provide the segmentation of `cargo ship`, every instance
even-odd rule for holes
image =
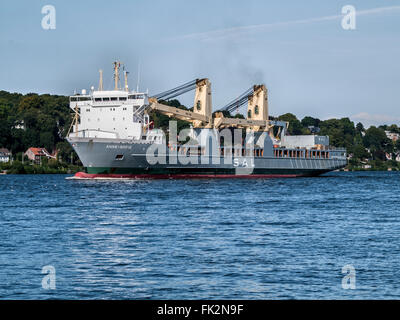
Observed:
[[[124,70],[124,87],[121,89],[120,73],[121,63],[117,61],[114,64],[114,90],[103,90],[103,74],[101,69],[98,89],[91,88],[89,92],[85,90],[70,96],[70,107],[74,112],[74,118],[67,136],[68,141],[76,152],[86,170],[75,174],[74,179],[144,179],[165,178],[169,179],[190,178],[268,178],[317,176],[327,172],[345,167],[347,162],[345,149],[339,149],[329,146],[329,136],[309,135],[288,135],[289,123],[271,119],[269,115],[267,90],[265,85],[255,85],[223,107],[212,113],[211,84],[207,78],[193,80],[175,88],[154,95],[138,90],[130,90],[128,86],[128,73]],[[167,101],[191,90],[195,91],[194,104],[190,110],[171,106]],[[166,132],[160,128],[155,128],[151,117],[156,112],[168,115],[172,119]],[[242,107],[247,107],[246,117],[229,117],[230,113]],[[187,121],[191,125],[178,133],[175,118]]]

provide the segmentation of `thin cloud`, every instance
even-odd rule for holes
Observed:
[[[263,24],[245,26],[228,28],[211,31],[207,32],[193,33],[169,39],[171,40],[195,39],[200,40],[209,40],[228,37],[233,35],[237,36],[239,34],[257,31],[266,31],[273,28],[304,24],[341,19],[344,16],[340,14],[339,15],[335,15],[320,17],[297,20],[282,22]],[[356,15],[359,16],[371,15],[400,10],[400,6],[389,6],[387,7],[381,7],[363,10],[356,10]]]
[[[362,112],[351,116],[350,118],[357,121],[361,122],[370,126],[371,125],[377,125],[390,124],[399,123],[400,121],[400,117],[390,116],[391,115],[375,114],[371,114],[364,112]]]

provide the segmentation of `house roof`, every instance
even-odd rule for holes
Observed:
[[[28,149],[28,151],[31,150],[34,154],[36,156],[43,156],[48,155],[48,153],[46,149],[44,148],[38,148],[32,147]]]
[[[7,155],[5,156],[10,155],[11,155],[11,153],[8,149],[4,148],[0,148],[0,154]]]

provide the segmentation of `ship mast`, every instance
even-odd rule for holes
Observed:
[[[101,91],[103,91],[103,70],[100,69],[99,72],[100,73],[99,86],[98,90]]]
[[[119,74],[120,64],[122,64],[118,61],[116,61],[112,64],[114,64],[114,76],[115,86],[114,90],[119,90],[119,85],[118,87],[119,81]]]
[[[124,71],[125,87],[125,91],[128,92],[129,92],[128,83],[128,73],[129,73],[128,71]]]

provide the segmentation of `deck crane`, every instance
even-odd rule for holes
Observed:
[[[207,78],[203,79],[196,79],[177,87],[155,95],[149,98],[149,109],[159,111],[171,117],[172,116],[182,120],[192,122],[194,127],[205,127],[212,128],[212,111],[211,88],[211,84]],[[195,89],[196,91],[194,101],[193,111],[185,110],[169,106],[159,102],[158,100],[168,100]]]
[[[255,131],[267,131],[274,126],[285,126],[286,124],[281,121],[270,121],[268,118],[268,111],[267,90],[264,84],[255,85],[247,90],[238,97],[216,112],[213,118],[212,111],[211,84],[207,78],[202,79],[196,79],[183,84],[177,87],[155,95],[149,98],[149,103],[148,110],[155,110],[172,117],[191,122],[194,128],[217,128],[232,127],[249,128]],[[193,111],[185,110],[169,106],[158,101],[161,100],[168,100],[195,89],[195,94]],[[223,111],[231,112],[237,110],[247,102],[247,119],[231,118],[224,117]]]
[[[268,111],[267,90],[264,84],[260,85],[255,85],[247,90],[238,97],[216,112],[214,120],[214,127],[218,128],[225,127],[237,127],[250,128],[255,131],[268,131],[271,126],[268,117]],[[224,117],[223,111],[231,112],[237,110],[247,103],[247,119],[229,118]]]

